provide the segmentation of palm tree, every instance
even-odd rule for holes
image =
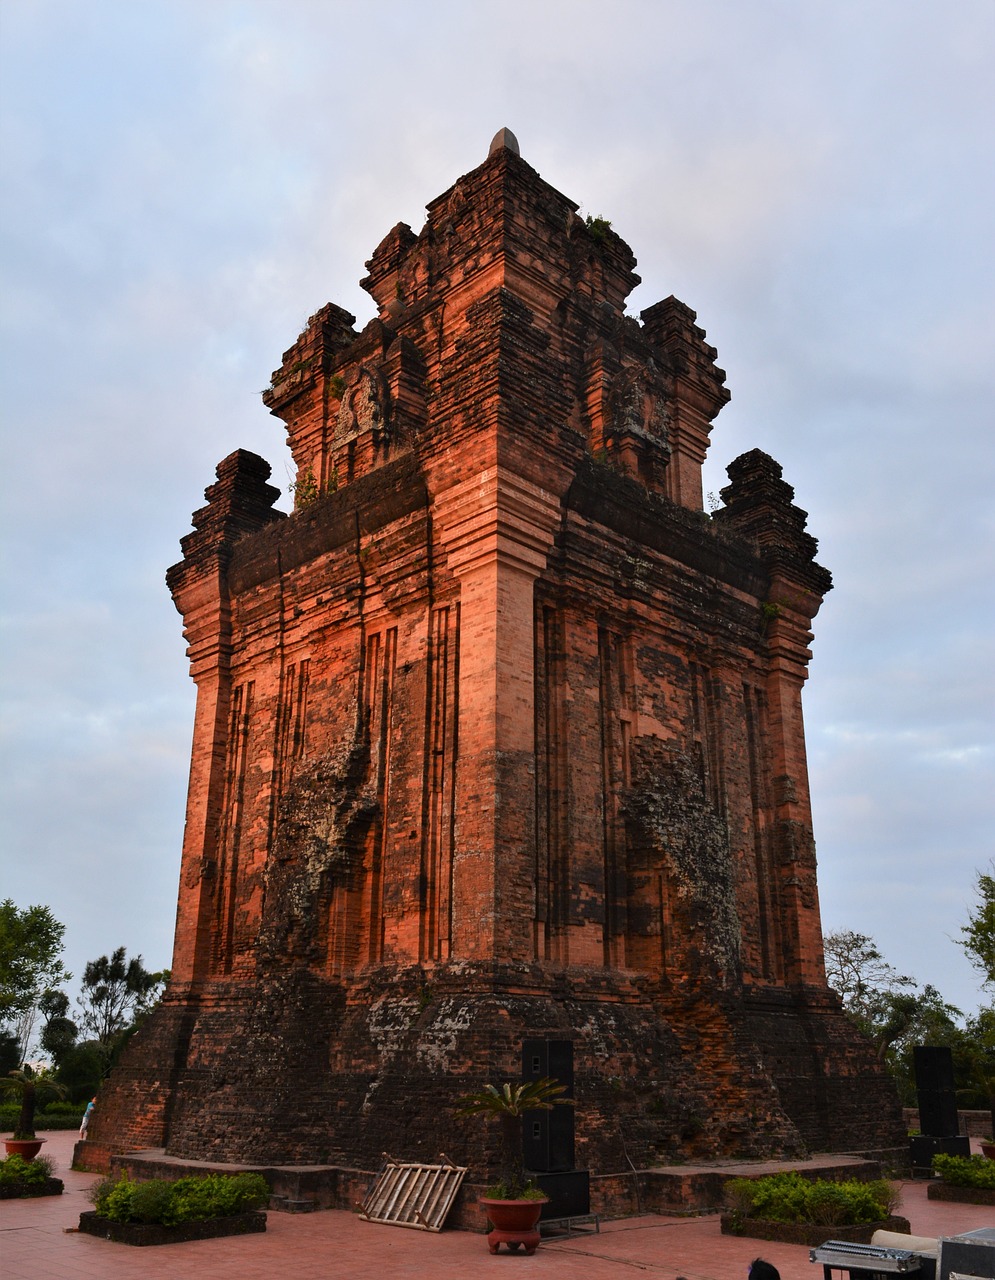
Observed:
[[[573,1100],[563,1096],[568,1088],[553,1078],[545,1077],[538,1080],[516,1084],[505,1083],[501,1088],[489,1084],[479,1091],[460,1098],[457,1114],[496,1116],[500,1126],[502,1156],[500,1181],[491,1188],[496,1199],[516,1199],[535,1189],[535,1185],[525,1174],[522,1152],[522,1118],[525,1112],[537,1110],[550,1110],[556,1105],[574,1105]]]
[[[0,1078],[0,1091],[18,1096],[20,1100],[20,1113],[13,1139],[20,1141],[35,1139],[34,1124],[35,1109],[37,1101],[48,1095],[64,1099],[66,1092],[65,1088],[46,1073],[37,1073],[25,1062],[22,1067]]]

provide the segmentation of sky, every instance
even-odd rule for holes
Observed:
[[[87,0],[2,0],[0,19],[0,389],[3,428],[0,897],[48,905],[66,928],[65,962],[73,970],[121,945],[157,970],[170,962],[194,700],[180,624],[163,579],[220,460],[239,446],[267,457],[284,492],[291,477],[283,429],[259,397],[308,316],[331,300],[367,322],[376,309],[357,284],[374,247],[399,220],[421,228],[425,204],[482,161],[498,128],[514,130],[525,159],[587,214],[606,216],[640,260],[631,314],[673,293],[698,312],[733,395],[714,427],[704,488],[717,495],[731,459],[756,446],[779,460],[837,584],[818,614],[805,710],[824,928],[867,933],[894,967],[971,1013],[983,998],[977,976],[955,942],[993,850],[995,371],[995,3],[991,0],[459,0]]]

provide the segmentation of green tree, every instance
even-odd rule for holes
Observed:
[[[937,989],[928,984],[919,989],[913,978],[900,974],[886,961],[871,938],[853,931],[841,931],[825,935],[825,956],[828,982],[841,994],[845,1011],[873,1043],[877,1054],[892,1075],[903,1105],[916,1105],[913,1047],[918,1044],[959,1047],[963,1061],[957,1084],[966,1078],[970,1048],[965,1042],[965,1032],[957,1023],[963,1016],[959,1009],[945,1002]]]
[[[69,1016],[69,999],[62,991],[50,991],[44,993],[39,1003],[39,1011],[45,1020],[40,1037],[41,1048],[53,1061],[55,1078],[66,1090],[72,1101],[77,1102],[91,1098],[97,1090],[107,1070],[109,1053],[95,1041],[78,1043],[78,1026]]]
[[[44,1023],[40,1037],[41,1048],[52,1059],[57,1074],[64,1059],[76,1044],[78,1033],[77,1025],[68,1016],[69,1000],[63,991],[49,989],[44,993],[39,1001],[38,1009],[44,1019]]]
[[[967,1018],[962,1033],[952,1044],[955,1081],[957,1087],[958,1105],[963,1108],[989,1111],[995,1133],[995,1007],[982,1007],[977,1013]]]
[[[961,930],[962,938],[958,940],[971,962],[984,976],[982,980],[983,985],[995,989],[995,875],[978,872],[976,887],[978,901],[966,924]],[[990,866],[995,873],[995,861]]]
[[[8,1037],[13,1036],[17,1042],[19,1060],[27,1055],[39,1001],[46,990],[60,986],[72,978],[59,958],[63,949],[64,926],[56,920],[47,906],[35,905],[22,910],[9,898],[0,903],[0,1028]]]
[[[904,1105],[913,1106],[917,1103],[913,1049],[916,1045],[949,1046],[953,1052],[955,1071],[955,1083],[960,1084],[967,1069],[967,1045],[965,1031],[956,1021],[963,1016],[960,1010],[944,1001],[938,990],[927,983],[922,989],[911,994],[908,1006],[901,1012],[900,1025],[888,1045],[884,1056],[897,1085],[899,1096]]]
[[[845,1010],[875,1043],[879,1056],[883,1057],[889,1045],[901,1036],[913,1017],[916,1006],[915,981],[909,976],[899,974],[883,957],[872,938],[854,931],[843,930],[827,933],[824,938],[824,947],[827,981],[841,996]]]
[[[82,1012],[81,1027],[94,1040],[109,1051],[118,1037],[134,1022],[142,1017],[159,999],[169,976],[169,971],[150,972],[145,969],[140,955],[128,960],[124,947],[120,947],[109,957],[105,955],[85,965],[81,995],[77,1002]]]
[[[74,1045],[66,1050],[60,1059],[56,1075],[59,1082],[67,1089],[70,1098],[74,1103],[89,1100],[97,1091],[106,1074],[108,1066],[108,1055],[96,1041],[91,1041]]]
[[[21,1061],[20,1048],[18,1037],[12,1030],[0,1029],[0,1075],[5,1075],[17,1068]]]

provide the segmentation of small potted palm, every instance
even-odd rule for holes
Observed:
[[[4,1140],[7,1154],[17,1154],[27,1161],[33,1160],[45,1140],[36,1138],[34,1127],[35,1108],[38,1100],[44,1096],[65,1097],[65,1088],[49,1076],[47,1071],[36,1072],[25,1062],[22,1067],[0,1078],[0,1091],[18,1096],[20,1103],[20,1112],[16,1128],[11,1138]]]
[[[550,1110],[556,1105],[573,1105],[573,1100],[563,1096],[568,1089],[553,1078],[546,1078],[518,1084],[504,1084],[501,1088],[488,1084],[482,1090],[461,1097],[457,1115],[480,1115],[497,1119],[500,1131],[501,1173],[497,1182],[488,1187],[480,1201],[493,1227],[487,1236],[490,1253],[497,1254],[500,1243],[505,1243],[512,1252],[523,1246],[527,1255],[533,1254],[540,1241],[537,1224],[547,1197],[525,1171],[522,1153],[522,1117],[527,1111]]]

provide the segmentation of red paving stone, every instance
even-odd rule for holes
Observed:
[[[603,1224],[601,1234],[544,1242],[532,1259],[519,1254],[489,1255],[483,1235],[451,1231],[434,1234],[362,1222],[351,1212],[325,1211],[305,1215],[269,1214],[266,1234],[139,1250],[66,1231],[89,1206],[84,1193],[96,1177],[67,1169],[76,1133],[48,1133],[47,1152],[54,1156],[67,1189],[62,1197],[0,1202],[0,1272],[5,1280],[217,1280],[270,1280],[283,1274],[301,1280],[463,1280],[478,1277],[548,1277],[552,1280],[617,1280],[641,1274],[654,1280],[744,1280],[750,1259],[760,1255],[777,1265],[783,1280],[822,1280],[821,1267],[812,1266],[805,1248],[721,1236],[717,1217],[685,1219],[648,1216]],[[994,1224],[990,1208],[928,1202],[925,1183],[904,1182],[901,1212],[910,1219],[914,1234],[943,1236]]]

